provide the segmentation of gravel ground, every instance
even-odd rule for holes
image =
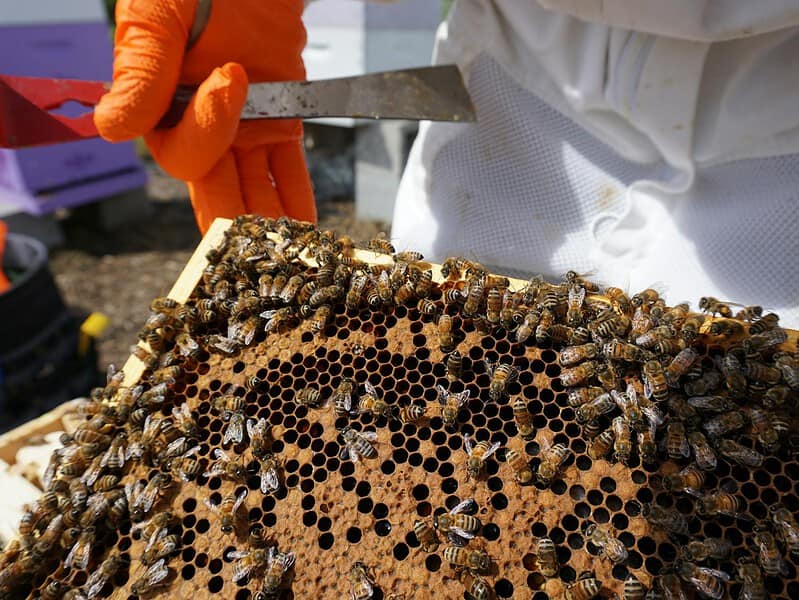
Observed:
[[[145,221],[127,224],[109,231],[102,228],[90,216],[94,211],[75,211],[62,222],[67,243],[51,254],[51,268],[67,303],[82,310],[101,312],[110,317],[110,325],[99,343],[100,363],[102,367],[110,363],[120,366],[128,358],[130,346],[136,341],[136,334],[146,318],[150,299],[167,293],[182,270],[200,239],[194,220],[185,186],[164,173],[154,163],[147,163],[150,178],[143,201],[148,202],[153,214]],[[357,220],[354,215],[354,201],[333,201],[319,204],[320,226],[347,234],[357,240],[367,240],[388,228],[387,224]]]

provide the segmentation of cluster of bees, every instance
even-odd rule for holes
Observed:
[[[211,251],[196,294],[185,304],[157,298],[139,338],[149,346],[133,348],[148,370],[138,386],[124,388],[122,372],[110,371],[107,386],[95,390],[80,410],[86,419],[53,456],[43,483],[47,492],[26,512],[18,537],[0,556],[0,598],[25,595],[38,575],[47,576],[39,592],[44,599],[100,597],[130,565],[130,558],[113,552],[100,561],[108,537],[127,522],[146,544],[139,558],[145,571],[130,587],[131,594],[143,596],[167,587],[175,575],[169,561],[181,550],[180,520],[165,507],[181,485],[203,475],[241,484],[218,502],[204,501],[218,519],[221,535],[232,535],[240,525],[249,477],[258,476],[261,494],[275,494],[281,487],[282,462],[272,453],[268,421],[246,417],[244,396],[262,383],[253,375],[240,387],[227,385],[211,399],[212,411],[224,421],[222,441],[206,471],[200,462],[197,419],[186,403],[173,406],[172,388],[204,351],[231,356],[271,335],[307,323],[312,334],[323,336],[338,304],[351,311],[413,307],[435,324],[449,382],[459,382],[468,364],[457,349],[467,320],[484,336],[503,330],[513,343],[559,347],[560,378],[592,459],[652,465],[674,460],[681,469],[662,477],[663,489],[693,501],[697,517],[655,504],[642,504],[641,515],[680,543],[680,556],[657,575],[649,591],[632,574],[623,585],[623,600],[687,598],[691,589],[714,600],[724,597],[730,581],[742,584],[742,600],[768,598],[764,576],[786,576],[790,571],[783,554],[799,555],[799,525],[790,510],[775,503],[766,518],[753,523],[753,555],[737,556],[737,574],[719,568],[732,558],[728,540],[691,536],[690,520],[726,517],[755,522],[736,493],[708,487],[706,480],[722,460],[756,468],[770,455],[794,453],[794,415],[799,397],[799,356],[783,350],[787,337],[776,316],[748,306],[734,314],[730,304],[703,297],[700,314],[691,313],[687,304],[668,307],[657,291],[649,289],[630,297],[620,288],[602,288],[570,271],[559,284],[534,278],[517,290],[473,261],[455,257],[442,263],[443,284],[433,285],[433,268],[415,252],[398,252],[383,238],[365,244],[385,260],[367,263],[358,258],[354,241],[290,219],[236,218],[220,247]],[[419,424],[436,408],[446,428],[454,432],[471,391],[438,386],[435,406],[416,402],[402,407],[387,403],[373,385],[344,378],[329,399],[311,386],[297,394],[296,402],[315,410],[333,407],[343,442],[341,458],[354,461],[377,458],[376,433],[351,427],[347,419],[362,413]],[[441,553],[466,592],[476,600],[493,597],[485,576],[492,569],[491,556],[469,544],[482,530],[475,500],[467,499],[425,521],[417,520],[412,528],[424,552],[437,552],[440,533],[449,541]],[[261,579],[257,599],[277,596],[297,558],[258,527],[248,535],[246,548],[229,550],[224,558],[234,563],[233,583]],[[565,444],[544,447],[534,465],[525,453],[505,448],[506,468],[519,485],[551,486],[573,455]],[[484,402],[510,401],[518,435],[525,443],[537,437],[532,416],[523,397],[507,398],[520,370],[511,363],[485,361],[491,384]],[[627,549],[608,526],[589,522],[582,532],[601,557],[619,565],[628,560]],[[487,461],[501,446],[463,434],[467,479],[481,479]],[[372,599],[377,589],[370,567],[358,561],[349,570],[352,599]],[[536,566],[545,579],[559,576],[556,546],[548,536],[535,539]],[[566,600],[590,600],[599,594],[604,584],[586,571],[566,587]],[[147,480],[128,477],[139,466],[160,469]],[[88,572],[84,586],[68,584],[70,569]],[[702,358],[700,345],[719,346],[716,359]],[[740,437],[751,434],[754,445],[741,444]]]

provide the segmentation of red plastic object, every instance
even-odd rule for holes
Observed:
[[[0,220],[0,294],[4,293],[8,289],[10,288],[10,283],[8,279],[5,275],[2,269],[2,261],[4,253],[6,240],[7,226],[5,222]]]
[[[67,102],[74,101],[92,108],[107,91],[110,84],[102,82],[0,75],[0,147],[19,148],[78,140],[99,136],[93,122],[93,112],[88,112],[78,117],[72,118],[47,112],[58,108]]]

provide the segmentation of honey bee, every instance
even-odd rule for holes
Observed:
[[[567,585],[564,594],[565,600],[591,600],[597,596],[601,588],[601,582],[597,580],[592,572],[582,572],[574,583]]]
[[[720,514],[732,517],[740,517],[743,506],[742,501],[736,496],[726,492],[716,492],[698,498],[696,505],[697,513],[702,516],[715,516]]]
[[[502,307],[502,293],[497,287],[492,287],[488,289],[486,301],[486,319],[493,325],[499,324]]]
[[[744,427],[747,422],[746,417],[742,411],[731,411],[724,414],[719,415],[707,420],[703,424],[703,428],[710,438],[717,439],[731,432],[735,431]]]
[[[485,461],[500,447],[500,443],[496,441],[493,445],[486,441],[479,442],[474,446],[468,433],[463,435],[464,444],[464,448],[467,453],[468,457],[466,466],[467,470],[467,479],[472,478],[477,479],[483,470]]]
[[[132,521],[141,521],[144,517],[161,497],[165,496],[172,485],[173,481],[170,475],[162,473],[156,473],[146,485],[137,480],[135,484],[131,483],[126,484],[125,489],[125,495],[127,499]]]
[[[541,313],[535,310],[529,310],[524,315],[515,333],[516,341],[519,343],[524,343],[534,334],[535,334],[541,318]]]
[[[90,600],[98,596],[109,581],[114,578],[117,573],[128,564],[128,561],[116,554],[112,554],[100,564],[100,565],[88,578],[86,583],[87,589],[87,596]]]
[[[706,414],[715,414],[728,411],[733,409],[736,405],[730,399],[724,396],[694,396],[687,399],[689,405]]]
[[[388,271],[382,271],[378,277],[375,290],[379,299],[379,302],[386,305],[390,305],[393,300],[393,289],[391,285],[390,277]]]
[[[612,397],[609,393],[603,393],[589,402],[579,406],[575,412],[578,423],[584,424],[594,420],[602,415],[610,413],[616,408],[616,404]]]
[[[605,394],[605,390],[601,387],[595,386],[589,387],[582,387],[571,389],[568,393],[568,405],[571,407],[576,408],[591,401],[601,395]]]
[[[82,529],[77,541],[72,546],[64,561],[64,567],[69,568],[86,569],[90,560],[92,548],[97,540],[97,528],[92,525]]]
[[[705,567],[701,567],[689,562],[678,560],[675,564],[676,571],[680,578],[687,582],[692,584],[703,596],[716,600],[720,600],[724,595],[726,591],[726,583],[731,578],[725,572]]]
[[[585,300],[586,292],[586,288],[579,285],[570,285],[568,293],[567,315],[566,313],[567,324],[573,327],[579,325],[582,321],[582,307]]]
[[[481,576],[468,569],[457,570],[458,578],[468,595],[475,600],[489,600],[491,593],[489,586]]]
[[[361,271],[355,271],[352,276],[350,281],[350,285],[345,297],[345,305],[350,310],[358,310],[364,296],[368,281],[368,276]]]
[[[623,587],[621,600],[644,600],[646,593],[646,589],[638,579],[634,575],[630,574],[625,581]]]
[[[718,314],[725,318],[732,318],[733,314],[729,305],[736,305],[733,303],[725,303],[713,297],[702,297],[699,302],[698,306],[702,311],[710,313],[714,315]]]
[[[652,423],[645,431],[638,433],[638,443],[640,456],[643,463],[647,464],[651,464],[655,462],[657,458],[658,447],[656,440],[656,426]]]
[[[401,422],[406,423],[417,423],[426,417],[427,407],[414,404],[411,405],[400,407],[398,411],[398,417]]]
[[[376,253],[392,255],[396,254],[396,250],[390,242],[383,237],[379,236],[369,241],[366,248]],[[386,234],[380,234],[383,236]]]
[[[508,449],[506,453],[506,461],[509,467],[514,473],[515,480],[521,485],[529,483],[533,478],[533,473],[526,458],[523,454],[512,449]]]
[[[455,347],[455,342],[452,330],[453,324],[452,317],[445,313],[439,316],[438,323],[438,329],[440,349],[443,353],[448,353],[453,351]]]
[[[695,350],[691,348],[684,348],[674,357],[669,365],[665,367],[664,372],[665,379],[670,387],[679,388],[679,380],[690,368],[696,360],[698,356]]]
[[[231,533],[235,530],[238,511],[248,494],[247,488],[240,490],[238,496],[234,493],[230,493],[223,497],[219,505],[211,503],[207,498],[204,501],[207,507],[220,516],[221,526],[222,533]]]
[[[474,278],[469,281],[466,293],[463,311],[464,316],[471,317],[478,313],[479,310],[483,301],[484,291],[484,287],[481,280]]]
[[[632,384],[628,384],[626,391],[622,394],[615,390],[611,390],[610,394],[614,401],[621,411],[625,421],[634,431],[639,432],[645,431],[649,425],[639,404],[636,389]]]
[[[167,535],[167,530],[163,529],[150,539],[141,557],[141,562],[146,566],[150,566],[162,558],[166,558],[178,551],[181,546],[181,537],[176,534]]]
[[[352,600],[370,600],[374,595],[375,581],[364,563],[357,562],[351,567],[349,575],[351,586],[351,592],[350,596]]]
[[[555,577],[558,572],[558,563],[556,550],[551,538],[544,536],[536,539],[535,544],[534,553],[536,557],[536,563],[538,570],[544,577],[549,578]]]
[[[221,445],[225,446],[231,443],[235,444],[239,444],[244,441],[245,425],[246,417],[243,410],[227,411],[222,414],[223,421],[227,421]]]
[[[437,536],[435,530],[422,520],[415,520],[413,527],[413,531],[423,550],[428,553],[435,552],[440,544]]]
[[[681,535],[689,535],[689,525],[685,516],[675,509],[667,509],[658,505],[646,504],[641,505],[641,513],[648,522],[667,531]]]
[[[715,453],[708,443],[705,437],[701,432],[693,431],[687,435],[688,442],[693,451],[696,463],[699,468],[706,471],[712,471],[716,469],[717,465],[717,458]]]
[[[527,407],[527,405],[523,398],[520,396],[515,398],[512,404],[514,420],[520,437],[525,440],[532,439],[535,435],[535,429],[532,423],[532,416]]]
[[[164,587],[168,583],[167,578],[170,572],[165,563],[165,559],[162,558],[149,567],[145,572],[143,576],[136,580],[131,586],[130,590],[132,594],[138,597],[148,594],[157,588]]]
[[[541,485],[548,486],[559,473],[564,465],[571,455],[571,450],[563,444],[558,443],[543,452],[541,457],[541,461],[537,473],[537,480]]]
[[[779,435],[773,425],[769,414],[763,410],[751,406],[748,410],[748,416],[750,421],[757,436],[757,440],[766,451],[772,453],[778,449],[779,445]]]
[[[536,343],[541,346],[551,340],[551,332],[555,322],[555,314],[548,308],[542,307],[539,312],[538,324],[536,325],[535,330]]]
[[[776,356],[776,366],[781,373],[785,381],[792,390],[799,390],[799,360],[786,355]]]
[[[792,556],[799,556],[799,524],[792,513],[781,504],[776,504],[769,507],[772,523],[785,544],[789,550]]]
[[[756,335],[764,333],[777,327],[779,322],[779,316],[774,313],[769,313],[759,318],[752,323],[749,328],[749,333],[752,335]]]
[[[436,529],[446,534],[450,542],[456,545],[463,546],[479,532],[482,528],[482,524],[478,518],[468,514],[464,514],[465,510],[471,512],[476,508],[475,500],[470,498],[461,502],[454,507],[447,513],[443,513],[433,516],[433,524]]]
[[[767,600],[769,596],[761,570],[750,557],[741,557],[738,561],[738,578],[744,583],[738,596],[739,600]]]
[[[41,600],[57,600],[65,596],[63,595],[67,592],[68,588],[67,584],[58,580],[52,580],[41,590]]]
[[[296,401],[298,405],[314,408],[318,407],[320,404],[320,392],[316,389],[310,386],[302,389],[296,396]]]
[[[586,539],[599,549],[600,555],[606,557],[614,563],[618,564],[627,560],[628,552],[624,544],[612,535],[607,527],[603,527],[590,522],[585,529]]]
[[[583,361],[597,358],[600,353],[600,347],[594,343],[589,343],[577,346],[569,346],[565,348],[560,352],[559,361],[561,365],[566,366],[574,365]]]
[[[203,474],[206,477],[218,477],[240,483],[246,483],[248,477],[247,466],[244,462],[238,461],[231,459],[229,455],[219,448],[215,448],[212,454],[215,460],[211,465],[210,469]]]
[[[442,386],[438,385],[437,388],[439,394],[438,399],[441,406],[441,414],[445,427],[452,430],[455,426],[459,410],[465,405],[470,395],[470,391],[467,389],[459,393],[451,393],[443,388]]]
[[[377,451],[371,443],[377,440],[377,432],[369,431],[359,432],[349,427],[346,427],[340,431],[345,444],[341,452],[341,458],[344,459],[350,458],[353,462],[358,462],[359,458],[362,457],[369,459],[377,457]]]
[[[752,335],[741,341],[742,348],[747,358],[756,359],[764,355],[787,341],[787,332],[781,328],[776,328],[757,335]]]
[[[39,536],[31,551],[32,555],[36,560],[40,560],[49,554],[50,550],[54,547],[61,537],[64,527],[64,520],[63,515],[59,514],[52,519],[44,530]]]
[[[633,344],[627,343],[615,338],[603,346],[603,353],[607,359],[630,362],[645,362],[651,355],[644,350]]]
[[[635,337],[635,345],[648,349],[656,347],[659,342],[674,338],[678,334],[672,325],[661,325],[650,329],[642,334]]]
[[[487,572],[491,566],[491,559],[487,553],[483,550],[475,549],[470,550],[466,548],[457,546],[446,546],[442,553],[443,558],[450,563],[459,567],[464,567],[475,572]]]
[[[443,300],[446,305],[455,304],[462,304],[466,299],[464,295],[461,290],[455,287],[452,287],[445,290],[443,296]]]
[[[332,317],[332,307],[328,304],[323,304],[317,308],[311,320],[310,328],[312,333],[317,334],[321,334],[326,328]]]
[[[182,433],[183,432],[186,436],[195,437],[198,433],[198,427],[192,415],[187,403],[183,403],[178,407],[172,407],[172,414],[174,421]]]
[[[614,458],[625,464],[629,463],[632,453],[632,436],[630,427],[626,420],[621,416],[617,416],[612,421],[611,425],[614,435]]]
[[[705,373],[699,378],[694,381],[686,382],[683,389],[691,396],[703,396],[712,393],[720,386],[723,381],[722,374],[714,370]]]
[[[264,453],[258,457],[260,465],[259,469],[260,485],[261,492],[265,495],[277,492],[280,488],[280,481],[278,473],[278,469],[282,464],[272,453]]]
[[[781,575],[785,578],[789,573],[789,569],[787,564],[783,558],[779,549],[775,538],[765,525],[759,524],[754,527],[753,541],[758,548],[759,553],[758,558],[761,568],[766,575],[774,576]]]
[[[706,538],[701,540],[692,540],[681,549],[681,555],[684,560],[695,561],[697,562],[709,559],[719,560],[723,560],[729,557],[732,549],[732,545],[728,540],[721,538]]]
[[[235,584],[246,580],[252,573],[260,570],[266,568],[270,561],[270,553],[274,554],[275,547],[271,545],[268,549],[260,548],[244,551],[231,550],[226,553],[225,558],[229,561],[236,561],[233,568],[233,575],[232,579]]]
[[[446,374],[447,378],[451,383],[462,378],[463,370],[463,357],[456,349],[446,358]]]
[[[190,481],[194,479],[199,475],[201,468],[200,464],[195,455],[200,451],[200,446],[194,446],[188,450],[182,455],[171,460],[167,463],[172,474],[184,481]]]
[[[633,305],[625,292],[619,288],[615,287],[606,287],[603,294],[609,299],[613,308],[617,313],[630,315],[633,311]]]
[[[730,337],[738,335],[742,333],[744,329],[742,324],[737,321],[730,319],[717,319],[713,321],[708,329],[708,334],[712,336],[719,336]]]
[[[662,482],[665,490],[675,492],[681,492],[689,494],[695,497],[700,497],[701,493],[701,489],[705,481],[705,474],[693,465],[689,465],[677,473],[673,473],[668,475],[664,475]]]
[[[632,296],[631,301],[632,305],[636,307],[653,304],[660,299],[660,295],[658,291],[652,288],[648,288]]]
[[[560,376],[561,383],[566,386],[577,386],[582,384],[592,377],[607,369],[604,364],[593,361],[588,361],[577,366],[562,370]]]
[[[489,396],[492,400],[497,401],[507,395],[508,387],[518,378],[518,370],[510,364],[498,364],[485,360],[484,362],[488,373],[491,377]]]
[[[737,398],[741,398],[745,394],[747,385],[744,372],[740,362],[736,356],[729,351],[723,358],[719,360],[719,368],[724,376],[726,385],[732,397]]]
[[[268,436],[271,426],[264,418],[260,418],[257,422],[253,419],[248,419],[246,425],[247,432],[250,439],[250,452],[257,458],[262,458],[269,454],[270,448],[268,440]]]
[[[594,438],[588,448],[587,452],[590,458],[594,460],[598,460],[606,457],[613,448],[615,438],[615,434],[612,428],[608,428]]]
[[[377,391],[367,380],[364,384],[365,393],[361,395],[359,405],[359,410],[360,414],[368,412],[376,416],[391,417],[392,408],[378,395]]]
[[[722,439],[717,446],[719,453],[726,458],[740,464],[756,468],[762,465],[766,457],[755,450],[748,448],[733,440],[727,439]]]
[[[355,384],[351,378],[344,378],[334,393],[332,398],[334,405],[336,415],[340,417],[345,416],[354,416],[353,407],[355,397]]]

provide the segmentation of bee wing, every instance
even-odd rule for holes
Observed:
[[[454,532],[458,536],[464,539],[469,540],[474,538],[475,534],[457,527],[451,527],[451,532]]]
[[[498,450],[500,446],[500,442],[495,442],[495,443],[491,445],[489,449],[483,454],[483,460],[487,459],[489,457]]]
[[[489,361],[488,359],[484,359],[483,361],[486,368],[488,374],[493,377],[496,367],[497,363]]]
[[[102,572],[99,567],[92,575],[87,582],[88,587],[87,594],[87,598],[91,600],[99,595],[106,583],[107,579]]]
[[[346,460],[351,458],[350,457],[351,452],[349,446],[345,445],[341,450],[339,454],[339,456],[342,460]]]
[[[470,396],[470,390],[466,389],[456,395],[456,403],[459,409],[467,402]]]
[[[222,445],[224,446],[230,443],[231,441],[237,444],[242,443],[244,436],[244,426],[243,415],[240,413],[232,413],[223,438]]]
[[[469,510],[473,509],[476,504],[474,498],[469,498],[462,501],[450,510],[450,514],[453,515]]]
[[[215,459],[219,461],[231,462],[231,459],[227,453],[223,450],[219,448],[215,448],[212,454]]]
[[[250,327],[247,331],[247,332],[242,341],[243,341],[244,345],[250,345],[255,336],[256,330],[257,332],[257,327],[253,326],[255,327]]]
[[[363,385],[364,385],[364,388],[368,394],[375,398],[378,398],[378,394],[376,390],[369,381],[365,381]]]
[[[156,585],[162,581],[168,576],[169,572],[168,568],[165,564],[165,559],[162,558],[151,566],[146,572],[147,581],[150,586]]]
[[[289,552],[282,554],[282,571],[281,575],[286,572],[294,565],[296,558],[295,552]]]
[[[464,547],[468,545],[469,539],[462,537],[456,533],[451,529],[447,534],[447,540],[454,545],[460,547]]]
[[[473,446],[469,434],[463,434],[464,447],[468,455],[471,456],[473,452]]]
[[[580,306],[584,303],[586,292],[585,288],[581,286],[574,285],[569,287],[569,302],[573,304]]]
[[[248,490],[246,488],[241,491],[237,497],[236,501],[234,504],[232,513],[233,511],[234,515],[238,510],[241,505],[244,501],[248,494]]]
[[[360,433],[360,435],[370,441],[376,441],[378,436],[376,432],[372,431],[364,431]]]
[[[218,505],[213,503],[207,498],[203,499],[205,505],[213,512],[219,514],[220,510]]]
[[[230,550],[225,554],[225,558],[230,561],[237,560],[247,557],[252,552],[248,550],[247,551],[235,550]]]
[[[177,451],[186,441],[186,436],[177,439],[167,445],[166,452],[167,455],[170,456],[178,454]]]
[[[195,445],[184,453],[181,458],[188,458],[198,453],[200,449],[200,445]]]
[[[356,447],[349,447],[349,454],[351,459],[353,463],[355,463],[359,462],[359,458],[360,458],[359,452],[354,448]]]
[[[156,531],[151,535],[145,548],[145,552],[149,551],[153,546],[156,543],[161,539],[167,535],[168,531],[167,527],[163,527]]]
[[[647,377],[644,382],[644,386],[643,386],[645,398],[649,399],[652,397],[653,393],[653,389],[650,381]]]
[[[449,396],[449,392],[442,386],[439,383],[436,387],[438,394],[438,402],[443,405],[446,405]]]
[[[637,393],[636,389],[632,383],[628,383],[626,390],[626,392],[630,400],[630,402],[637,405],[638,401]]]
[[[260,488],[262,493],[265,494],[275,491],[280,487],[279,479],[277,473],[272,467],[261,472],[261,484]]]
[[[73,546],[65,559],[64,564],[65,567],[70,568],[74,565],[76,567],[80,569],[85,569],[88,564],[90,556],[91,545],[78,543],[76,542]]]
[[[641,409],[644,414],[650,422],[653,427],[659,427],[665,423],[665,418],[662,412],[654,405],[649,405]]]

